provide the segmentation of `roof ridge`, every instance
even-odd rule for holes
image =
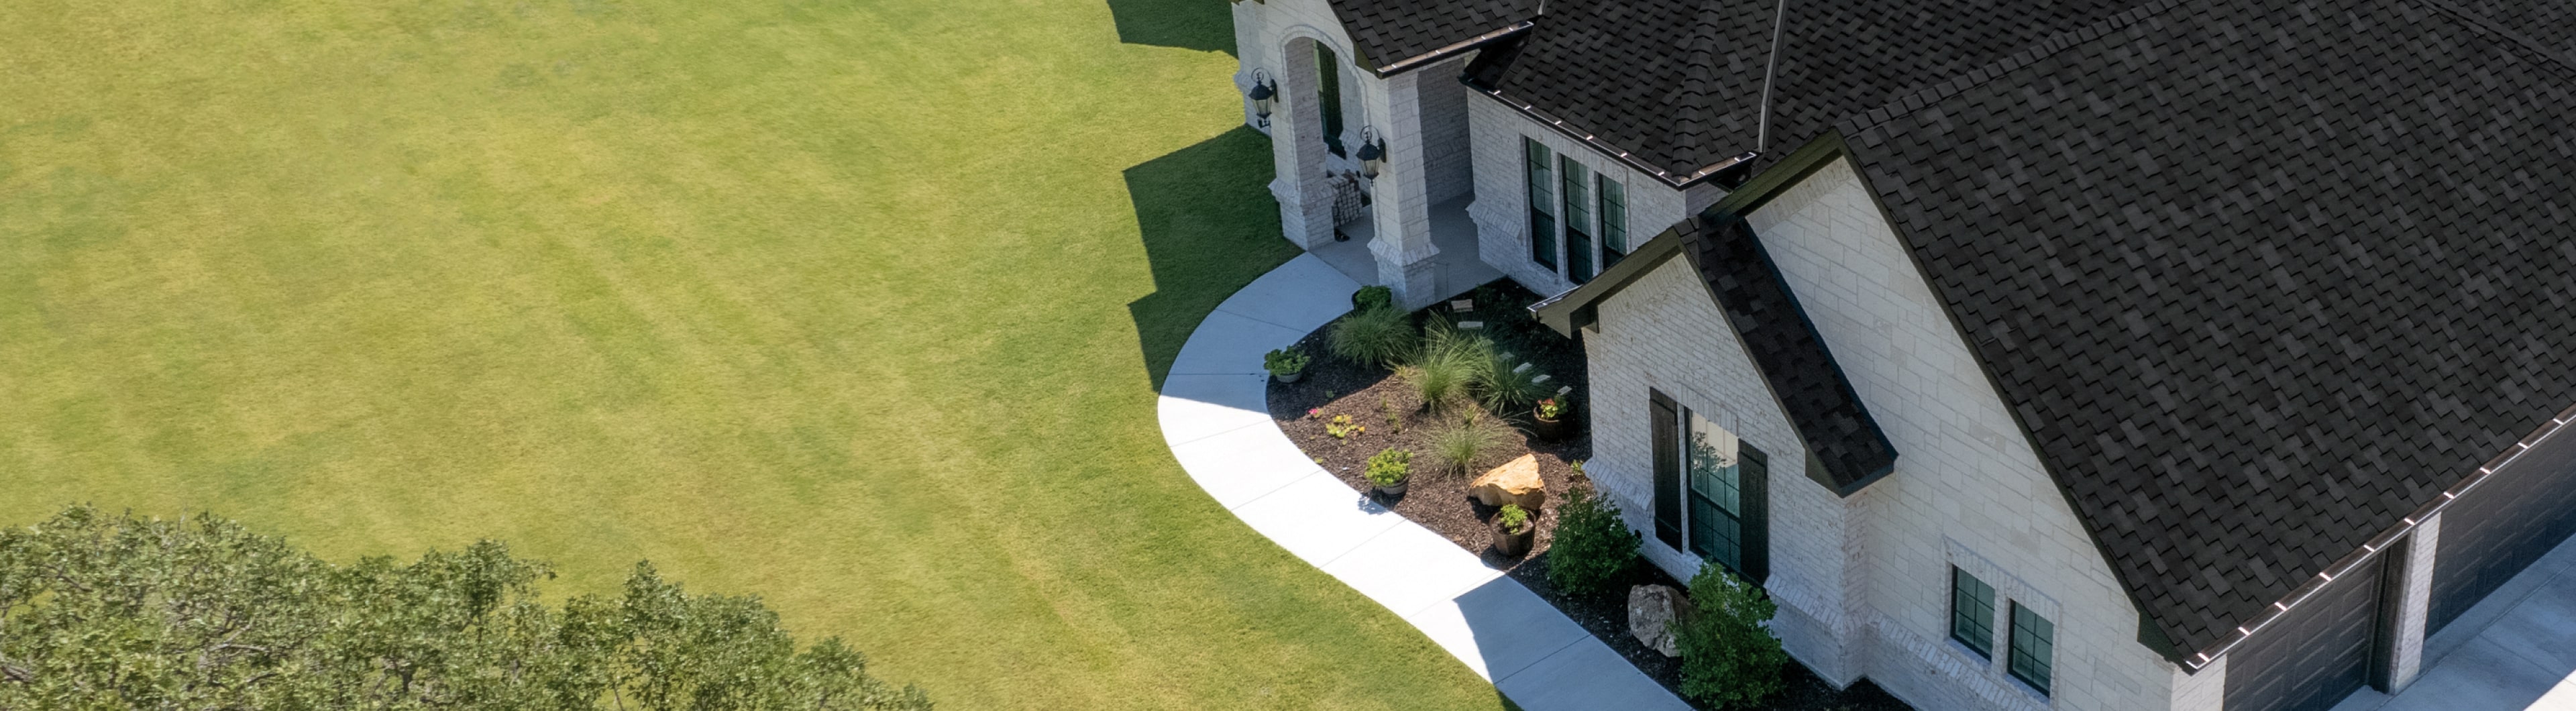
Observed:
[[[2544,44],[2493,19],[2466,9],[2449,0],[2412,0],[2436,11],[2453,16],[2475,29],[2496,35],[2537,55],[2542,59],[2557,65],[2559,69],[2576,74],[2576,55],[2571,55]]]
[[[1971,89],[1989,83],[2007,73],[2182,6],[2186,0],[2156,0],[2086,26],[2060,33],[2035,43],[2009,56],[1913,93],[1896,97],[1880,108],[1853,115],[1838,122],[1835,127],[1847,136],[1853,136]]]

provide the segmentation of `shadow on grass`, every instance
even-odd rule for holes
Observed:
[[[1108,0],[1120,42],[1222,52],[1232,55],[1236,50],[1229,4],[1223,0]]]
[[[1129,304],[1143,358],[1157,391],[1182,345],[1201,320],[1234,291],[1299,253],[1282,235],[1277,204],[1266,187],[1272,175],[1269,138],[1248,127],[1240,126],[1200,143],[1128,169],[1124,174],[1155,284],[1155,292]]]

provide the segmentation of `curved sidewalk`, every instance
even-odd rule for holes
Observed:
[[[1217,501],[1274,542],[1398,614],[1529,711],[1564,709],[1689,709],[1681,701],[1541,598],[1443,537],[1375,504],[1320,468],[1287,438],[1267,413],[1263,354],[1295,342],[1348,310],[1349,295],[1360,286],[1310,253],[1269,272],[1228,298],[1195,329],[1174,361],[1161,390],[1159,420],[1168,445],[1185,470]]]

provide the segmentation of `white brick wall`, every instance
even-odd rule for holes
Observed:
[[[1480,92],[1469,91],[1464,95],[1473,164],[1473,201],[1468,212],[1479,228],[1479,258],[1537,294],[1551,296],[1574,286],[1562,276],[1563,259],[1554,271],[1530,260],[1523,137],[1537,139],[1555,155],[1570,155],[1594,174],[1606,173],[1624,185],[1627,202],[1627,240],[1631,249],[1714,201],[1724,193],[1710,186],[1695,186],[1688,196],[1647,174],[1635,171]]]
[[[2053,690],[2045,700],[2023,693],[2021,699],[2062,709],[2160,709],[2169,707],[2173,666],[2136,640],[2139,615],[2009,414],[1848,162],[1837,162],[1792,188],[1749,219],[1853,386],[1899,452],[1897,471],[1867,491],[1869,513],[1860,529],[1869,577],[1858,589],[1881,637],[1866,673],[1891,691],[1905,697],[1998,700],[1995,686],[2019,690],[2003,675],[2001,638],[1994,662],[1956,675],[1931,673],[1924,649],[1942,650],[1948,631],[1947,583],[1951,564],[1983,566],[2003,597],[2032,603],[2056,624]]]
[[[1675,259],[1649,273],[1600,306],[1599,328],[1584,334],[1592,391],[1584,400],[1592,418],[1594,457],[1585,467],[1598,486],[1616,501],[1634,527],[1649,534],[1644,552],[1656,564],[1685,582],[1699,569],[1699,559],[1654,539],[1648,388],[1663,392],[1683,407],[1701,413],[1772,456],[1770,473],[1771,573],[1766,586],[1783,605],[1776,628],[1791,653],[1840,683],[1851,681],[1842,661],[1849,623],[1839,607],[1847,558],[1845,512],[1842,501],[1805,475],[1805,447],[1701,281],[1684,260]]]
[[[1803,477],[1804,448],[1687,261],[1675,259],[1600,304],[1597,328],[1585,335],[1591,370],[1595,458],[1588,468],[1641,530],[1651,531],[1651,478],[1646,387],[1658,388],[1690,408],[1726,412],[1741,436],[1774,454],[1770,587],[1784,610],[1774,627],[1792,654],[1837,684],[1864,675],[1923,709],[2166,709],[2197,698],[2224,673],[2187,675],[2136,641],[2138,615],[1848,165],[1836,164],[1792,188],[1750,218],[1845,373],[1900,454],[1895,474],[1846,499]],[[2025,604],[2057,625],[2052,694],[2041,697],[2004,674],[2007,600]],[[1983,659],[1948,639],[1950,567],[1955,564],[1997,587],[1994,658]],[[1649,538],[1649,558],[1677,575],[1686,575],[1697,563]],[[1479,204],[1492,198],[1490,171],[1479,170]],[[1479,134],[1479,166],[1488,165],[1486,137]]]

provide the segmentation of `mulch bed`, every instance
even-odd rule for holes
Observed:
[[[1626,628],[1626,591],[1631,585],[1657,584],[1686,587],[1655,566],[1641,564],[1610,592],[1595,596],[1572,596],[1556,589],[1544,576],[1556,521],[1555,505],[1576,487],[1590,489],[1590,482],[1574,476],[1571,464],[1590,457],[1590,440],[1582,403],[1588,392],[1581,345],[1534,322],[1525,308],[1538,297],[1507,282],[1496,282],[1472,293],[1473,309],[1453,314],[1445,303],[1416,314],[1417,323],[1438,319],[1481,322],[1481,332],[1558,384],[1571,385],[1575,406],[1569,434],[1561,441],[1544,441],[1529,432],[1530,412],[1492,413],[1470,404],[1463,408],[1514,424],[1517,436],[1467,474],[1434,472],[1424,456],[1424,435],[1439,418],[1461,416],[1461,410],[1439,415],[1425,410],[1413,390],[1383,366],[1333,357],[1324,343],[1330,325],[1303,338],[1295,348],[1314,357],[1299,383],[1268,385],[1268,407],[1280,427],[1305,453],[1357,492],[1373,489],[1363,476],[1368,458],[1389,447],[1417,452],[1407,493],[1379,503],[1474,553],[1550,602],[1657,682],[1679,694],[1681,664],[1639,643]],[[1508,559],[1490,548],[1490,519],[1498,509],[1478,503],[1466,492],[1469,481],[1484,470],[1524,454],[1535,454],[1547,494],[1530,554]],[[1784,669],[1785,690],[1768,708],[1789,711],[1911,711],[1867,679],[1838,692],[1799,663]],[[1342,438],[1331,437],[1326,426],[1335,415],[1347,415],[1366,431]]]

